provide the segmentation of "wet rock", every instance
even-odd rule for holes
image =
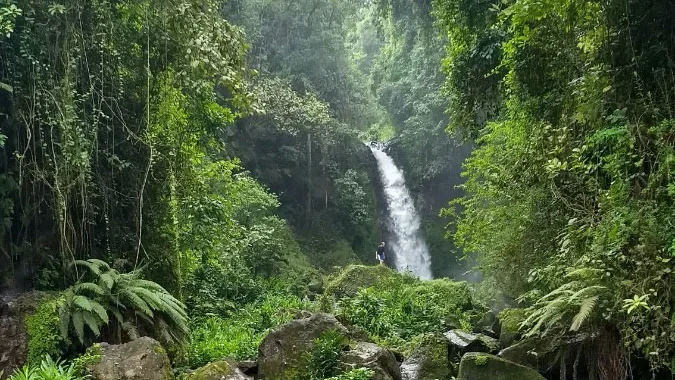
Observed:
[[[119,345],[111,345],[104,343],[99,344],[100,354],[100,361],[89,365],[87,369],[94,380],[170,380],[174,378],[167,355],[160,343],[149,337],[143,337],[127,343]]]
[[[367,368],[373,371],[373,375],[371,376],[371,380],[402,380],[400,366],[393,353],[372,343],[364,342],[359,342],[352,346],[348,351],[344,352],[341,360],[345,370],[360,368]]]
[[[510,308],[502,310],[498,315],[500,326],[499,342],[501,347],[507,347],[511,345],[520,338],[520,332],[519,331],[520,323],[525,320],[526,314],[525,309]]]
[[[529,338],[517,343],[500,351],[498,356],[515,363],[535,369],[541,373],[549,373],[555,365],[559,362],[560,355],[560,351],[550,343],[550,341],[533,338]]]
[[[476,352],[495,353],[499,350],[499,345],[496,339],[490,337],[483,334],[475,334],[456,329],[446,332],[444,335],[448,342],[449,346],[449,354],[451,358],[456,355],[460,356],[468,352]]]
[[[422,341],[403,362],[401,365],[402,380],[430,380],[451,378],[450,364],[448,360],[448,347],[446,339],[441,335],[427,334]]]
[[[28,344],[28,338],[24,324],[25,316],[34,312],[39,304],[47,295],[42,292],[35,291],[21,294],[6,294],[0,297],[0,372],[5,372],[0,378],[5,378],[9,376],[14,369],[19,368],[25,364],[28,352],[27,348]]]
[[[348,330],[331,315],[322,313],[317,313],[305,318],[297,319],[273,329],[263,340],[258,348],[258,374],[261,379],[278,380],[293,378],[293,376],[303,369],[301,361],[303,354],[311,349],[315,339],[328,330],[336,330],[347,336]]]
[[[222,360],[216,362],[210,363],[194,371],[188,378],[188,380],[248,380],[253,379],[247,375],[238,367],[237,363],[231,360]]]
[[[258,365],[257,361],[242,361],[237,364],[238,368],[245,374],[249,376],[256,376],[258,372]]]
[[[483,353],[475,353],[471,352],[464,355],[461,360],[459,371],[458,380],[546,380],[538,372],[531,368],[523,366],[495,356]]]

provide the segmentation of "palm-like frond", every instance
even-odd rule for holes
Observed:
[[[580,306],[579,312],[574,316],[570,330],[573,331],[577,331],[581,326],[588,318],[592,312],[596,305],[600,297],[596,295],[591,297],[590,297],[583,300]]]
[[[59,309],[60,327],[62,333],[66,338],[71,327],[80,342],[85,343],[85,325],[97,338],[101,333],[101,327],[109,324],[112,315],[117,326],[131,338],[138,337],[137,323],[155,327],[157,333],[168,340],[180,340],[188,331],[188,318],[185,305],[173,296],[157,283],[143,279],[139,270],[126,273],[120,273],[101,260],[92,259],[88,260],[76,260],[73,264],[87,268],[95,281],[78,283],[67,290]]]
[[[528,317],[520,324],[521,328],[527,328],[525,336],[546,335],[555,330],[559,331],[563,330],[564,321],[571,321],[570,331],[577,331],[590,318],[605,287],[598,285],[585,286],[581,281],[570,281],[542,297],[531,307]]]

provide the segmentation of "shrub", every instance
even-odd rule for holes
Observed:
[[[53,361],[48,355],[38,364],[27,364],[20,369],[18,369],[8,377],[8,380],[74,380],[87,379],[89,376],[78,376],[74,364],[67,365],[61,361]]]
[[[112,325],[119,341],[123,330],[130,339],[139,336],[138,327],[143,327],[150,331],[154,331],[156,336],[165,342],[180,342],[188,332],[187,317],[184,305],[156,283],[140,278],[140,272],[120,273],[103,261],[92,259],[86,261],[78,260],[74,264],[86,267],[94,282],[79,282],[65,291],[63,299],[60,303],[59,310],[60,329],[65,340],[73,329],[76,336],[83,345],[86,339],[84,326],[96,337],[100,336],[102,327]],[[111,315],[114,319],[111,323]]]
[[[348,323],[365,329],[374,340],[384,345],[402,348],[410,338],[420,334],[431,332],[441,332],[451,324],[467,325],[471,302],[469,290],[465,283],[456,283],[449,280],[435,280],[423,282],[419,281],[413,285],[392,284],[388,287],[377,288],[373,287],[359,290],[353,298],[344,298],[339,301],[338,315]]]
[[[304,357],[306,372],[301,375],[298,380],[319,380],[338,375],[340,368],[340,358],[346,342],[345,338],[338,330],[327,330],[321,334],[318,338],[314,340],[314,344],[311,349]]]
[[[59,318],[57,309],[57,305],[59,298],[55,296],[48,296],[40,301],[34,313],[25,317],[24,321],[26,332],[28,336],[27,347],[28,352],[27,359],[28,363],[39,363],[46,356],[60,356],[65,345],[65,342],[60,333],[59,324]]]
[[[185,356],[182,365],[192,368],[197,368],[215,360],[230,357],[238,360],[251,359],[255,358],[259,344],[270,329],[291,320],[296,309],[310,309],[311,305],[294,296],[282,295],[270,293],[260,300],[247,305],[243,308],[226,318],[215,316],[207,317],[196,322],[192,329],[189,342],[185,350]]]
[[[358,369],[354,369],[347,372],[338,376],[330,378],[326,380],[370,380],[373,374],[372,370],[364,368],[360,368]]]

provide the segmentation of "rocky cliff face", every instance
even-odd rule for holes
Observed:
[[[44,293],[36,291],[32,292],[17,294],[5,294],[0,297],[0,371],[5,373],[0,379],[6,378],[16,368],[23,366],[26,362],[27,354],[28,337],[26,332],[24,318],[29,314],[34,312],[40,300],[44,297]]]

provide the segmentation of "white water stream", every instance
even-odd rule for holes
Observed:
[[[371,145],[370,149],[376,159],[388,210],[386,225],[393,234],[393,240],[386,242],[386,254],[394,256],[397,271],[409,271],[414,275],[422,279],[432,279],[431,260],[427,246],[420,234],[420,220],[406,185],[402,171],[397,168],[392,158],[379,148]]]

